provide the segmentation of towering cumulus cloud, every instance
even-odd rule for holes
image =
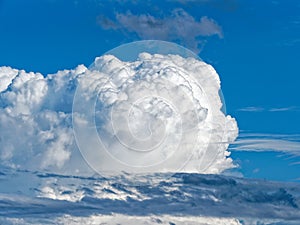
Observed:
[[[89,69],[81,65],[73,70],[67,70],[44,76],[38,73],[31,73],[6,67],[0,67],[0,156],[2,165],[19,168],[36,170],[41,169],[64,171],[68,168],[79,172],[84,169],[85,162],[79,156],[79,150],[88,164],[98,172],[106,171],[151,172],[189,171],[207,173],[218,173],[233,166],[227,150],[228,144],[236,138],[238,130],[235,120],[221,111],[222,103],[219,95],[220,87],[220,80],[214,69],[209,65],[193,58],[183,58],[177,55],[164,55],[141,53],[136,61],[125,62],[111,55],[105,55],[96,59],[94,63]]]

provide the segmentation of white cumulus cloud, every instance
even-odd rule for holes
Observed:
[[[226,115],[221,111],[222,105],[219,94],[220,82],[218,75],[210,65],[192,58],[184,58],[174,55],[152,55],[144,53],[135,62],[124,62],[111,55],[106,55],[96,59],[93,67],[89,69],[81,65],[75,69],[60,71],[55,74],[43,75],[39,73],[31,73],[6,67],[0,67],[0,156],[2,165],[18,168],[36,170],[41,169],[65,171],[69,169],[76,171],[87,168],[78,151],[73,130],[74,127],[78,145],[88,163],[98,171],[102,168],[114,170],[121,164],[152,168],[148,171],[175,171],[181,163],[184,171],[195,171],[207,173],[218,173],[233,166],[227,150],[229,142],[233,141],[237,135],[237,125],[234,119]],[[98,140],[102,141],[102,148],[106,151],[100,152]],[[72,116],[72,107],[74,102],[75,111]]]

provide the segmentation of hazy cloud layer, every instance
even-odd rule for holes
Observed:
[[[199,38],[201,38],[216,35],[221,39],[223,36],[222,28],[212,19],[205,16],[201,17],[199,21],[182,9],[176,9],[168,16],[162,18],[158,18],[149,14],[142,14],[138,15],[134,14],[129,11],[126,13],[116,13],[114,20],[104,16],[98,16],[98,24],[104,29],[120,30],[126,33],[135,33],[140,39],[155,39],[169,41],[178,41],[182,44],[191,49],[198,52],[202,42]]]

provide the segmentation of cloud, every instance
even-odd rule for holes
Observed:
[[[39,73],[28,73],[22,70],[18,70],[7,67],[0,67],[0,148],[0,153],[1,165],[17,168],[34,169],[62,169],[69,160],[76,155],[76,148],[73,135],[71,111],[72,113],[72,100],[75,89],[74,83],[78,74],[82,73],[86,68],[83,66],[79,66],[75,70],[67,71],[61,71],[56,74],[44,76]]]
[[[238,109],[238,111],[249,112],[260,112],[264,111],[264,108],[260,107],[256,107],[251,106],[247,107],[246,107]]]
[[[270,108],[269,111],[272,112],[277,112],[292,111],[298,111],[299,109],[300,108],[293,106],[289,106],[291,107],[286,107],[274,108]]]
[[[239,225],[243,225],[237,220],[239,219],[229,218],[197,216],[172,216],[168,215],[160,216],[134,216],[130,215],[114,214],[113,216],[107,215],[96,215],[87,217],[73,216],[62,217],[57,219],[56,222],[63,224],[68,224],[72,223],[73,225],[98,223],[101,224],[152,224],[154,225],[159,224],[164,225],[175,224],[179,225],[190,224],[202,224],[209,225],[222,224]]]
[[[216,35],[221,39],[223,36],[222,28],[212,19],[204,16],[198,21],[182,9],[177,9],[172,11],[171,15],[161,18],[157,18],[149,14],[134,15],[130,12],[124,13],[116,13],[114,20],[108,18],[104,16],[99,16],[97,20],[99,25],[104,29],[120,30],[126,33],[135,33],[140,39],[155,39],[169,41],[179,41],[186,46],[198,52],[202,41],[198,38]]]
[[[296,156],[300,156],[300,135],[287,135],[265,134],[257,134],[245,133],[240,135],[238,139],[234,142],[230,148],[231,151],[254,151],[259,152],[270,151],[274,151],[286,153],[291,154]]]
[[[166,174],[144,175],[136,175],[124,174],[106,179],[100,176],[62,176],[58,174],[22,171],[5,171],[1,177],[1,192],[10,194],[0,194],[1,207],[6,209],[0,211],[0,224],[7,224],[7,218],[23,219],[16,224],[99,224],[103,223],[112,224],[163,224],[167,225],[174,224],[229,224],[299,224],[300,216],[299,206],[300,202],[300,188],[299,183],[287,183],[253,179],[245,179],[220,175],[186,174],[177,174],[167,179]],[[10,184],[23,184],[18,186]]]
[[[267,108],[256,106],[248,106],[250,107],[246,107],[238,109],[237,111],[248,112],[282,112],[295,111],[299,111],[299,107],[295,106],[283,107],[279,107]]]
[[[219,95],[220,83],[218,76],[211,66],[192,58],[183,58],[173,55],[151,55],[143,52],[135,62],[124,62],[111,55],[107,55],[96,59],[94,65],[89,69],[93,72],[87,72],[79,81],[80,88],[74,99],[74,110],[75,114],[74,127],[79,146],[86,159],[91,162],[93,168],[98,171],[112,169],[134,172],[138,166],[140,172],[152,172],[163,171],[174,172],[180,169],[187,172],[218,173],[232,165],[232,161],[228,158],[229,154],[226,150],[229,142],[234,140],[237,135],[237,125],[234,119],[221,113],[222,102]],[[100,121],[96,130],[91,128],[95,123],[93,109],[96,99],[88,98],[91,102],[86,101],[86,96],[97,96],[96,93],[100,93],[97,98],[101,104],[96,109],[96,122]],[[93,148],[104,149],[94,153]],[[104,138],[99,141],[98,134]],[[119,162],[112,160],[112,157],[119,160]]]
[[[117,170],[125,164],[142,167],[146,164],[155,171],[172,171],[187,162],[184,166],[184,171],[198,171],[210,173],[218,173],[233,166],[227,150],[228,144],[237,137],[237,125],[235,120],[221,111],[222,103],[219,95],[220,83],[218,75],[211,66],[192,58],[183,58],[173,55],[157,55],[141,54],[139,59],[131,63],[122,61],[113,56],[107,55],[97,58],[90,70],[81,64],[73,70],[60,71],[55,74],[45,75],[13,69],[9,67],[0,67],[0,157],[2,166],[34,170],[74,171],[80,172],[87,170],[86,165],[80,155],[75,142],[74,129],[78,146],[87,161],[98,169],[106,169]],[[100,151],[99,143],[99,135],[106,151]]]

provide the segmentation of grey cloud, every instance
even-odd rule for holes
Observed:
[[[220,38],[223,38],[222,28],[212,19],[204,16],[198,21],[192,16],[182,9],[177,9],[172,11],[171,15],[163,18],[157,18],[149,14],[134,15],[130,12],[124,13],[116,13],[114,21],[104,16],[99,16],[97,20],[99,25],[104,29],[120,30],[126,33],[135,33],[140,39],[156,39],[170,41],[180,41],[181,43],[195,51],[199,52],[199,46],[204,43],[198,38],[216,35]]]

